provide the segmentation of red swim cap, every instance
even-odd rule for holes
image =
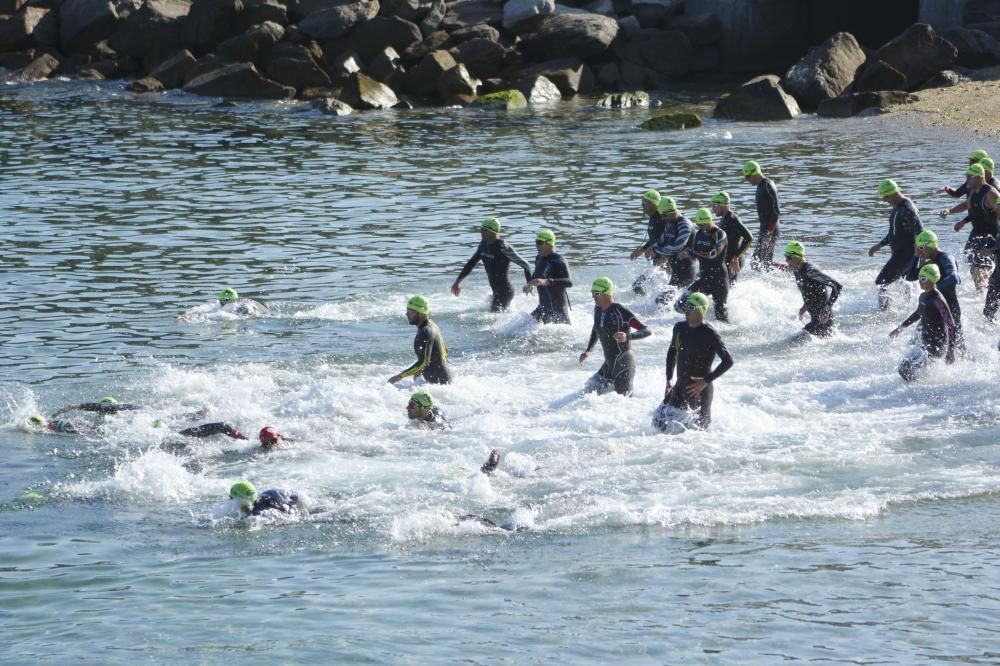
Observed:
[[[279,432],[272,426],[266,426],[259,431],[259,440],[262,446],[266,448],[278,445],[278,439],[282,437]]]

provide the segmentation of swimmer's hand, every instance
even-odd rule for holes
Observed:
[[[893,339],[899,336],[902,331],[901,327],[897,327],[890,332],[888,338]]]
[[[451,291],[455,297],[460,296],[462,289],[460,281],[456,281],[451,287]]]
[[[584,351],[579,357],[579,365],[582,366],[585,360],[589,357],[590,353],[589,351]]]

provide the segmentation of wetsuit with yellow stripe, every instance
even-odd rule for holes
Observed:
[[[435,322],[428,318],[425,322],[419,325],[414,341],[414,351],[418,360],[398,376],[402,379],[422,375],[427,382],[441,384],[451,383],[450,373],[447,367],[447,349],[440,331]]]

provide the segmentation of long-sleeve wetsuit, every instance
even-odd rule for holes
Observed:
[[[908,327],[919,320],[921,331],[921,346],[930,356],[938,358],[944,355],[950,363],[954,357],[955,335],[953,319],[947,303],[941,293],[937,289],[921,293],[917,309],[902,323],[901,328]]]
[[[634,357],[631,351],[631,340],[647,338],[651,333],[647,327],[639,321],[629,309],[618,303],[613,303],[605,310],[596,305],[594,309],[594,322],[586,352],[591,352],[599,339],[604,355],[604,361],[597,373],[588,380],[585,390],[603,392],[613,387],[616,393],[627,396],[631,395],[636,366]],[[626,341],[617,342],[615,335],[620,332],[626,333]]]
[[[687,296],[694,292],[701,292],[712,296],[716,320],[724,322],[728,321],[727,300],[730,286],[728,269],[726,263],[728,238],[724,230],[716,226],[714,228],[700,227],[692,238],[688,249],[693,253],[701,253],[707,256],[696,256],[699,264],[699,277],[685,292],[675,304],[676,310],[682,313]]]
[[[772,264],[774,247],[780,232],[780,209],[777,189],[774,183],[768,178],[764,177],[756,187],[755,202],[759,223],[758,241],[753,255],[752,264],[759,270],[770,270]]]
[[[69,411],[77,410],[81,411],[94,412],[103,415],[113,415],[123,411],[134,411],[142,408],[137,405],[125,403],[112,403],[90,402],[73,405],[69,405],[58,410],[54,415],[57,415]]]
[[[987,237],[983,239],[981,251],[992,253],[994,258],[994,268],[989,279],[984,310],[985,317],[991,322],[995,322],[998,309],[1000,309],[1000,255],[1000,241],[995,237]]]
[[[734,258],[739,260],[739,266],[743,267],[745,260],[745,254],[754,240],[754,236],[733,211],[729,210],[718,222],[718,226],[724,230],[727,236],[727,243],[726,260],[727,266]],[[737,278],[737,274],[730,271],[730,286]]]
[[[569,304],[567,289],[573,286],[568,265],[561,255],[553,253],[546,257],[540,254],[536,256],[532,279],[546,279],[551,280],[550,285],[537,287],[539,304],[532,313],[533,318],[543,323],[570,323]]]
[[[447,348],[440,331],[435,322],[428,318],[425,323],[419,325],[414,340],[414,349],[417,359],[415,363],[398,375],[402,379],[422,375],[425,380],[431,383],[444,384],[451,382],[451,377],[447,365]]]
[[[646,239],[639,249],[644,250],[648,249],[656,243],[662,235],[666,224],[659,212],[649,216],[647,226]]]
[[[676,219],[665,224],[662,234],[652,247],[657,256],[657,266],[668,261],[671,271],[669,285],[684,288],[691,284],[694,278],[693,261],[690,257],[678,258],[679,253],[686,249],[695,230],[695,225],[686,217],[679,215]]]
[[[997,190],[985,183],[978,191],[968,191],[968,208],[967,219],[971,226],[970,233],[964,248],[965,256],[970,266],[987,269],[992,268],[994,263],[990,254],[981,252],[988,237],[996,237],[998,230],[997,209],[988,207],[990,193],[998,196]]]
[[[960,282],[960,278],[954,261],[946,252],[938,251],[935,257],[929,262],[938,266],[941,277],[936,287],[945,299],[949,307],[955,327],[956,343],[961,350],[964,343],[963,338],[961,319],[961,310],[957,295],[957,287]],[[905,276],[906,281],[917,281],[919,276],[919,270],[922,266],[919,257],[915,256],[911,261]]]
[[[512,262],[523,269],[526,283],[531,279],[531,266],[503,239],[499,238],[492,243],[481,241],[476,251],[461,270],[457,282],[467,277],[479,262],[482,261],[493,295],[491,311],[495,312],[507,309],[514,297],[514,291],[508,276],[508,268]]]
[[[718,333],[712,326],[706,323],[693,327],[685,321],[674,324],[672,339],[666,359],[666,377],[669,384],[676,368],[677,372],[677,382],[672,386],[667,402],[672,406],[683,409],[697,409],[699,413],[696,422],[700,428],[708,428],[711,418],[711,405],[713,398],[713,382],[725,373],[733,364],[733,359]],[[697,396],[688,396],[687,389],[692,377],[702,377],[707,383],[705,389]],[[711,369],[711,365],[716,355],[721,360],[715,369]]]
[[[199,438],[203,438],[215,435],[222,434],[234,439],[246,440],[248,438],[232,425],[224,422],[213,422],[191,427],[181,430],[178,434],[185,436]]]
[[[299,497],[297,493],[282,489],[270,489],[261,493],[253,505],[251,511],[251,515],[257,516],[268,510],[275,510],[284,513],[291,513],[297,510],[299,503]]]
[[[451,425],[441,410],[435,406],[430,409],[425,417],[420,419],[414,419],[417,425],[422,428],[432,430],[444,430],[451,429]]]
[[[890,246],[891,255],[876,278],[875,282],[879,289],[879,301],[881,309],[886,309],[890,303],[886,291],[890,284],[903,277],[915,253],[915,237],[924,230],[916,207],[909,198],[902,197],[899,203],[892,207],[889,218],[889,231],[880,242],[880,246]]]
[[[829,335],[833,327],[832,306],[838,298],[842,289],[841,284],[808,262],[803,262],[799,269],[795,270],[793,274],[798,288],[803,299],[803,304],[810,316],[810,320],[804,328],[808,332],[819,337],[825,337]],[[826,322],[821,324],[821,318],[826,315]]]

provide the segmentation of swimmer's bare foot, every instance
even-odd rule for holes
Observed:
[[[488,475],[493,473],[499,464],[501,459],[501,450],[495,447],[490,453],[488,459],[481,467],[481,472]]]

